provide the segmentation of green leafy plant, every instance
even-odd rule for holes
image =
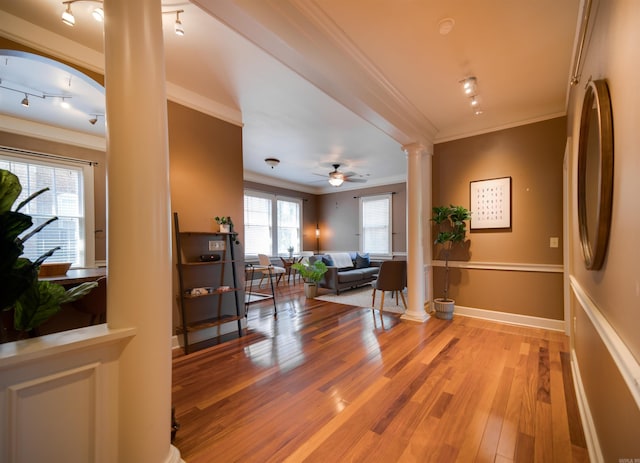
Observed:
[[[433,244],[438,244],[443,245],[443,252],[445,263],[444,301],[451,301],[448,299],[449,281],[449,265],[448,267],[449,258],[452,248],[455,244],[464,242],[466,235],[466,221],[471,218],[471,212],[462,206],[451,206],[441,206],[433,207],[432,212],[433,212],[431,220],[436,225],[437,234]]]
[[[0,169],[0,280],[2,284],[0,291],[0,311],[14,310],[13,327],[19,332],[35,334],[35,329],[59,311],[63,303],[75,301],[97,286],[96,282],[84,283],[68,290],[57,284],[38,280],[40,265],[60,248],[54,248],[39,257],[33,262],[22,256],[25,242],[58,218],[52,218],[21,237],[19,236],[34,225],[31,216],[20,212],[30,201],[47,191],[48,187],[33,194],[12,209],[22,191],[22,187],[17,176],[9,171]],[[4,329],[0,335],[4,336]]]
[[[213,219],[219,224],[225,225],[229,224],[232,230],[233,228],[233,222],[230,216],[223,216],[221,217],[217,216]]]
[[[303,279],[308,283],[312,282],[317,284],[322,278],[327,271],[327,267],[323,261],[319,260],[315,260],[312,264],[299,262],[292,264],[292,268],[299,272]]]

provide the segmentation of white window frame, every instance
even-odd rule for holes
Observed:
[[[41,153],[17,153],[11,150],[0,147],[0,159],[17,162],[54,167],[68,167],[83,171],[81,176],[83,196],[82,201],[83,216],[79,232],[80,234],[80,240],[83,244],[79,250],[79,261],[73,266],[74,268],[95,267],[95,222],[94,199],[94,172],[91,162],[83,160],[74,160]]]
[[[359,197],[359,248],[361,252],[368,253],[379,256],[391,256],[393,252],[392,245],[392,237],[393,231],[392,226],[393,208],[392,194],[384,194]],[[379,201],[385,199],[388,203],[388,212],[387,227],[388,231],[387,236],[387,252],[379,253],[381,252],[371,252],[365,248],[364,212],[364,203],[368,201]]]
[[[277,256],[284,253],[278,253],[278,209],[277,211],[278,201],[284,201],[297,203],[299,208],[298,239],[299,246],[302,245],[303,210],[303,203],[302,199],[298,198],[277,195],[272,193],[267,193],[248,189],[244,191],[244,196],[251,196],[269,199],[271,202],[271,210],[270,237],[271,245],[270,256]],[[258,257],[254,254],[245,254],[246,259]],[[297,249],[293,252],[300,252],[302,249]],[[247,236],[246,230],[244,235]]]

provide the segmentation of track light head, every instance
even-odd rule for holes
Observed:
[[[97,7],[92,11],[92,15],[95,20],[99,22],[104,22],[104,11],[101,7]]]
[[[29,107],[29,103],[28,96],[26,93],[25,95],[21,102],[21,105],[25,107]]]
[[[66,9],[62,14],[61,19],[63,23],[71,27],[75,26],[75,18],[71,10],[71,2],[63,2],[63,4],[66,4]]]
[[[178,18],[175,22],[174,28],[176,36],[184,36],[185,33],[181,22]]]
[[[89,123],[92,125],[95,125],[98,119],[96,118],[98,117],[93,117],[89,119]]]
[[[476,91],[477,84],[477,80],[476,77],[472,76],[467,78],[463,80],[463,89],[466,95],[471,96],[475,95]]]
[[[185,33],[179,16],[181,12],[184,12],[184,10],[177,10],[176,13],[176,20],[174,26],[174,30],[176,35],[182,37]]]

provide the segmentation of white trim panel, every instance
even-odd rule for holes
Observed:
[[[9,461],[17,463],[43,461],[57,461],[78,462],[99,460],[97,452],[100,447],[97,436],[98,425],[105,419],[100,414],[98,387],[100,363],[93,363],[81,367],[70,369],[9,386],[7,390],[7,399],[9,415],[8,435],[9,443]]]
[[[574,349],[571,352],[571,365],[574,384],[574,388],[576,392],[576,399],[583,426],[587,448],[592,461],[597,462],[604,462],[604,459],[597,436],[595,424],[586,398],[586,394]]]
[[[581,307],[590,320],[615,363],[630,392],[634,399],[637,407],[640,408],[640,365],[626,345],[606,319],[593,301],[580,285],[572,275],[570,278],[571,288]]]
[[[454,268],[474,269],[485,270],[513,271],[526,272],[557,273],[564,273],[564,265],[541,264],[519,263],[482,262],[449,261],[449,267]],[[445,262],[441,260],[433,260],[432,265],[435,267],[445,267]]]

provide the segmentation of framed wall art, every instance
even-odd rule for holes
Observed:
[[[470,224],[470,230],[493,229],[506,229],[511,228],[511,177],[500,178],[474,181],[470,181],[470,207],[472,214]]]

